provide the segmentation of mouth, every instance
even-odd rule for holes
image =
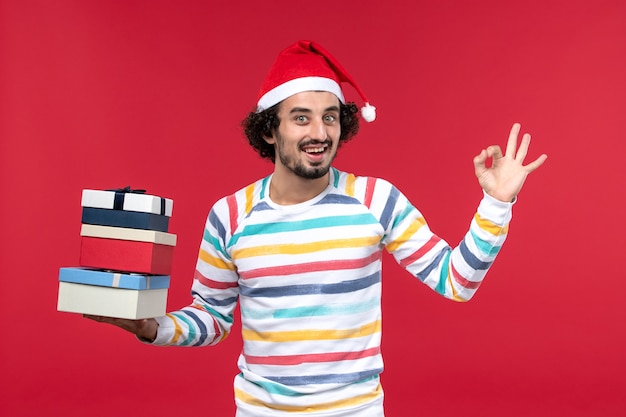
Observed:
[[[314,145],[316,146],[310,145],[312,146],[306,146],[301,148],[302,151],[308,154],[312,154],[312,155],[325,153],[324,152],[327,150],[328,146],[326,145]]]
[[[320,156],[324,154],[330,148],[330,143],[327,141],[325,142],[305,143],[300,146],[300,150],[308,155],[315,157],[316,156]]]

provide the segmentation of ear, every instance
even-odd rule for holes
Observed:
[[[274,145],[275,143],[275,138],[273,136],[263,135],[263,139],[269,144]]]

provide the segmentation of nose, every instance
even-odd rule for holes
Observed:
[[[309,132],[311,139],[316,139],[321,141],[325,141],[328,137],[328,134],[327,130],[328,126],[321,120],[315,119],[310,125],[310,132]]]

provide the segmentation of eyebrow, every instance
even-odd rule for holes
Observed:
[[[307,108],[299,107],[295,107],[290,110],[289,114],[296,113],[312,113],[312,110]],[[324,112],[335,111],[339,111],[339,107],[337,106],[331,106],[325,109],[324,108]]]

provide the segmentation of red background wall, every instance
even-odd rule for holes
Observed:
[[[505,142],[511,124],[518,120],[534,137],[529,159],[548,152],[547,164],[529,178],[516,206],[509,240],[474,301],[461,305],[442,299],[402,271],[387,255],[384,276],[384,381],[388,416],[618,416],[626,406],[625,277],[620,263],[624,248],[624,116],[626,108],[626,3],[619,1],[358,1],[315,2],[0,0],[0,224],[2,232],[0,306],[2,318],[0,415],[7,416],[210,415],[233,415],[232,382],[241,341],[236,333],[214,349],[157,348],[140,344],[121,330],[56,311],[58,268],[78,265],[81,189],[132,186],[175,200],[170,230],[178,235],[168,308],[186,305],[204,220],[213,201],[270,172],[271,165],[259,159],[244,141],[238,123],[252,108],[259,84],[278,51],[299,38],[313,38],[328,48],[353,74],[378,110],[378,120],[362,127],[360,136],[341,150],[336,165],[342,169],[392,180],[425,214],[432,228],[454,245],[461,239],[481,195],[470,160],[485,145]]]

